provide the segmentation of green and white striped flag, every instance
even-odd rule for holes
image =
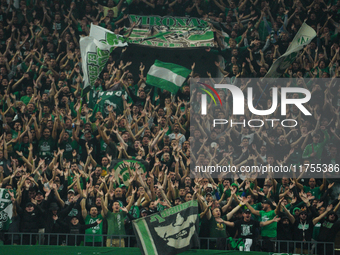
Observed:
[[[198,204],[196,199],[182,204],[148,216],[133,221],[134,232],[137,238],[137,241],[143,255],[174,255],[185,251],[193,247],[198,248],[199,246],[198,231],[199,224],[198,213]]]
[[[149,70],[147,74],[147,78],[146,83],[150,85],[164,89],[173,93],[176,93],[180,87],[181,87],[191,71],[184,67],[176,64],[163,62],[156,60]]]
[[[82,60],[82,68],[83,72],[84,82],[83,94],[89,92],[105,66],[114,47],[124,47],[128,45],[125,41],[125,38],[119,35],[114,34],[113,32],[98,26],[91,24],[90,36],[84,37],[80,39],[80,48]]]

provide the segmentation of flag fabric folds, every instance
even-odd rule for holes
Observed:
[[[146,83],[150,85],[164,89],[175,94],[182,85],[190,73],[190,70],[182,66],[176,64],[163,62],[158,60],[157,59],[153,65],[150,68],[147,74],[147,78]]]
[[[198,215],[198,204],[196,200],[193,200],[151,215],[146,217],[140,218],[133,221],[133,227],[141,253],[145,255],[158,255],[156,254],[165,255],[170,254],[172,255],[183,252],[193,247],[198,248],[199,246],[198,231],[199,222]]]
[[[7,231],[9,227],[10,222],[11,222],[13,206],[10,194],[9,194],[7,189],[0,188],[0,231]],[[12,192],[15,194],[15,193],[13,190]]]
[[[84,80],[83,95],[90,91],[94,84],[96,80],[99,76],[105,66],[114,47],[123,47],[129,45],[125,42],[125,38],[119,35],[114,34],[113,32],[98,26],[91,24],[90,32],[90,36],[84,37],[80,39],[80,48],[82,60],[82,67]]]
[[[131,31],[131,27],[125,27],[124,31],[126,35],[129,34],[129,44],[140,45],[147,47],[164,48],[191,49],[201,47],[214,47],[214,33],[208,23],[208,22],[202,19],[194,17],[153,16],[153,15],[144,16],[136,15],[129,15],[129,20],[130,24],[134,23],[138,24]]]
[[[277,78],[281,76],[286,70],[295,60],[299,52],[304,46],[309,44],[313,39],[316,35],[316,33],[314,29],[306,24],[307,23],[303,23],[301,27],[295,36],[293,40],[284,54],[281,56],[274,62],[264,78]]]
[[[104,118],[108,117],[111,110],[113,110],[117,115],[118,116],[123,114],[124,108],[124,102],[122,96],[126,99],[127,99],[127,94],[124,90],[120,90],[118,91],[106,91],[97,93],[96,97],[93,99],[91,104],[88,104],[93,108],[95,112],[100,112],[102,113]],[[98,99],[101,99],[100,102],[96,103]]]
[[[120,35],[118,35],[107,29],[103,28],[99,26],[94,25],[91,23],[90,33],[90,37],[92,37],[96,39],[100,42],[106,44],[116,47],[123,47],[128,46],[128,45],[124,37]]]

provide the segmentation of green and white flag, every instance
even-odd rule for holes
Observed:
[[[0,232],[8,230],[10,222],[11,222],[12,214],[13,207],[10,195],[8,192],[8,189],[6,189],[0,188]],[[13,191],[12,191],[13,193],[15,192]]]
[[[133,226],[139,247],[143,255],[174,255],[185,251],[193,247],[198,248],[199,246],[198,231],[199,224],[198,213],[198,204],[196,199],[154,214],[133,221]]]
[[[128,44],[123,36],[119,35],[116,34],[109,30],[96,25],[93,25],[91,22],[90,34],[89,36],[94,38],[98,40],[99,42],[116,47],[123,47],[128,46]]]
[[[191,71],[184,67],[176,64],[163,62],[156,60],[149,70],[147,74],[147,78],[146,83],[150,85],[164,89],[173,93],[176,93],[180,87],[181,87]]]
[[[143,160],[127,159],[126,160],[120,159],[115,159],[111,161],[111,166],[112,166],[110,171],[114,171],[116,180],[118,181],[118,184],[121,184],[121,181],[119,177],[120,174],[123,178],[123,183],[128,186],[130,177],[128,170],[128,165],[133,173],[134,172],[138,169],[142,172],[144,172],[148,171],[149,167],[149,163],[148,162]]]
[[[207,22],[205,20],[193,17],[177,17],[167,16],[163,17],[159,16],[151,16],[129,15],[129,19],[130,23],[135,23],[138,25],[131,30],[131,28],[125,28],[124,31],[125,35],[129,35],[128,40],[129,44],[142,45],[142,46],[162,48],[183,48],[212,47],[214,46],[214,34]]]
[[[90,99],[90,104],[88,105],[92,106],[95,112],[100,112],[102,113],[104,118],[106,118],[109,114],[109,112],[113,110],[116,114],[118,116],[123,114],[124,108],[124,103],[122,97],[122,96],[126,98],[127,100],[127,95],[126,91],[119,90],[117,91],[112,91],[98,92],[95,98]],[[96,103],[98,99],[101,99],[99,103],[98,104]]]
[[[90,36],[81,38],[80,41],[80,48],[82,60],[82,68],[83,72],[84,82],[83,94],[86,94],[93,86],[96,80],[99,76],[105,66],[114,47],[123,47],[128,45],[124,40],[122,36],[114,34],[114,33],[108,30],[92,24],[91,23]]]
[[[308,45],[313,39],[316,35],[316,33],[314,29],[306,24],[307,23],[303,23],[301,27],[295,36],[293,40],[284,54],[281,56],[274,62],[264,78],[276,78],[281,77],[281,76],[285,71],[295,60],[300,50],[302,50],[304,46]]]

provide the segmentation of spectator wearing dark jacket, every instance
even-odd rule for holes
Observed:
[[[40,207],[41,206],[36,205],[31,202],[28,202],[25,207],[24,209],[19,206],[15,205],[13,209],[14,213],[16,209],[16,213],[20,216],[20,232],[27,233],[38,233],[38,230],[39,222],[41,218],[43,212]],[[35,244],[36,240],[36,235],[23,235],[22,244],[24,245]]]

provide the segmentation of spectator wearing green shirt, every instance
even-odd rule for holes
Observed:
[[[323,192],[325,185],[326,187],[326,180],[327,179],[323,178],[323,182],[321,186],[320,187],[316,187],[316,181],[314,178],[310,178],[309,181],[309,186],[304,186],[301,184],[297,182],[296,183],[296,184],[299,189],[304,191],[304,193],[306,193],[310,192],[315,198],[315,199],[319,199],[321,198],[322,190]]]
[[[20,120],[16,120],[15,122],[14,120],[14,125],[12,130],[11,131],[12,135],[12,139],[16,139],[18,137],[18,133],[21,132],[22,132],[22,127],[21,122]]]
[[[318,142],[320,141],[320,135],[316,133],[316,134],[313,135],[313,143],[307,145],[303,153],[303,159],[307,159],[309,158],[312,162],[310,163],[321,163],[321,157],[323,149],[326,144],[329,140],[329,135],[327,131],[325,130],[323,130],[323,131],[325,137],[323,141],[322,142]]]
[[[109,247],[125,247],[125,244],[124,237],[116,238],[112,238],[112,236],[122,236],[126,235],[124,223],[124,220],[126,216],[131,208],[134,202],[134,200],[135,194],[137,190],[136,188],[132,190],[132,195],[128,205],[125,207],[121,207],[119,202],[115,201],[112,206],[112,208],[113,212],[109,211],[107,207],[107,199],[105,200],[105,204],[102,203],[102,208],[103,208],[102,212],[103,216],[107,218],[108,229],[107,233],[108,237],[106,242],[106,246]]]
[[[24,103],[26,104],[24,105],[28,105],[28,104],[32,98],[33,96],[33,90],[32,86],[27,86],[26,91],[26,95],[21,97],[20,100],[21,101]]]
[[[94,222],[99,222],[101,223],[97,225],[85,230],[85,234],[89,234],[90,235],[85,237],[85,244],[88,246],[92,246],[93,242],[95,246],[102,246],[102,236],[98,236],[103,234],[103,223],[101,222],[103,218],[103,210],[101,214],[98,213],[98,210],[96,206],[91,206],[89,213],[87,212],[86,207],[86,199],[83,199],[81,202],[82,216],[84,220],[86,225],[96,223]],[[93,235],[95,236],[91,236],[91,234]],[[103,201],[102,204],[103,206]]]
[[[263,251],[272,252],[274,252],[274,243],[271,241],[276,239],[277,235],[277,222],[272,223],[274,224],[267,225],[261,228],[261,236],[263,240]],[[273,220],[276,215],[276,211],[272,210],[271,205],[273,204],[268,200],[266,200],[262,202],[262,210],[255,210],[247,201],[245,204],[251,212],[251,213],[255,215],[260,216],[261,220],[261,222],[266,222],[272,220]]]

